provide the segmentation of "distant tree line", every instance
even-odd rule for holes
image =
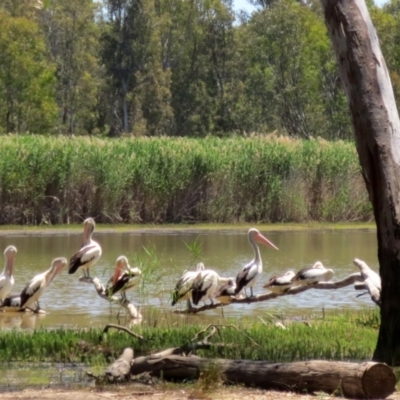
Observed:
[[[258,10],[251,15],[235,13],[231,0],[0,0],[0,133],[31,133],[106,136],[167,136],[246,135],[255,132],[279,131],[298,138],[320,137],[332,140],[353,138],[348,108],[339,77],[336,62],[327,33],[319,0],[252,0]],[[390,0],[382,9],[368,2],[391,75],[396,97],[400,99],[400,0]]]

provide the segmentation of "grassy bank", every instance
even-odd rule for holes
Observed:
[[[199,350],[197,354],[202,356],[238,359],[267,360],[275,362],[285,362],[312,359],[343,360],[354,360],[359,361],[371,359],[377,338],[379,319],[378,309],[367,309],[350,313],[332,314],[310,320],[306,324],[302,322],[294,322],[286,324],[286,330],[276,326],[272,321],[261,320],[242,321],[234,326],[219,326],[219,333],[209,341],[216,343],[224,343],[225,347],[217,347],[206,350]],[[134,348],[136,356],[149,354],[171,347],[176,347],[189,344],[198,332],[204,330],[205,326],[193,326],[182,323],[182,325],[168,328],[153,328],[137,326],[131,329],[143,336],[145,340],[138,340],[124,332],[112,330],[105,335],[99,329],[79,330],[57,330],[49,331],[41,330],[30,332],[0,331],[0,362],[18,361],[31,362],[47,361],[58,362],[83,362],[89,365],[105,365],[118,356],[127,345]],[[208,331],[194,340],[202,340]]]
[[[83,137],[2,136],[0,150],[0,224],[58,224],[78,222],[88,215],[94,216],[98,222],[113,223],[162,223],[207,222],[224,223],[247,222],[367,221],[372,219],[371,209],[360,173],[359,163],[354,144],[342,142],[331,143],[315,140],[303,141],[272,137],[237,138],[223,139],[152,138],[98,139]]]

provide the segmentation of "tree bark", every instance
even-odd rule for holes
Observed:
[[[340,394],[346,397],[359,399],[376,398],[383,399],[395,391],[396,378],[391,368],[385,364],[372,362],[359,363],[334,362],[317,360],[311,361],[287,363],[271,363],[263,361],[212,359],[201,358],[196,356],[187,357],[171,355],[172,356],[155,355],[147,357],[139,357],[133,360],[131,367],[131,374],[135,375],[145,372],[162,373],[163,377],[178,377],[182,379],[198,377],[200,372],[211,368],[217,372],[226,383],[236,383],[260,387],[266,389],[297,391],[310,393],[319,391],[323,391],[332,394]]]
[[[337,56],[341,78],[344,85],[351,113],[358,153],[362,168],[362,172],[373,208],[377,228],[378,250],[382,288],[380,299],[381,305],[381,322],[378,340],[373,359],[393,365],[400,364],[400,289],[400,122],[389,75],[379,44],[377,35],[364,0],[321,0],[324,10],[327,27]]]

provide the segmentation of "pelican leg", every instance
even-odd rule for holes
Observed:
[[[39,303],[39,301],[36,301],[34,305],[36,307],[34,308],[27,307],[29,308],[26,308],[34,313],[39,313],[41,309]]]
[[[193,310],[194,307],[193,307],[190,299],[187,299],[187,310],[189,311]]]
[[[250,288],[251,293],[251,297],[254,297],[253,291],[253,287]]]

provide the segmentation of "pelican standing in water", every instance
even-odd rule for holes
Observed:
[[[0,276],[0,302],[2,302],[11,292],[14,285],[14,278],[12,274],[13,270],[14,261],[17,251],[16,247],[11,245],[6,248],[4,252],[5,264],[2,274]]]
[[[38,312],[40,309],[39,303],[39,299],[43,294],[46,288],[52,281],[61,271],[67,264],[66,258],[62,257],[53,260],[50,268],[46,271],[35,276],[26,286],[22,291],[20,295],[20,309],[29,309],[32,311]],[[36,308],[35,310],[31,307],[36,304]]]
[[[109,281],[106,287],[106,294],[108,298],[117,293],[121,292],[122,299],[126,300],[126,291],[133,288],[139,284],[141,278],[142,272],[138,267],[131,268],[128,261],[127,257],[123,256],[119,256],[116,261],[116,266],[115,271],[113,277]]]
[[[192,287],[193,283],[199,272],[205,269],[204,263],[198,263],[195,271],[186,271],[178,281],[172,294],[172,300],[171,305],[174,306],[178,302],[185,300],[187,300],[189,310],[191,307],[190,299],[192,295]]]
[[[236,287],[235,294],[239,293],[243,289],[245,289],[245,293],[247,297],[246,288],[249,287],[251,292],[251,297],[253,297],[253,287],[255,283],[257,276],[262,272],[263,268],[261,256],[259,248],[257,243],[266,245],[274,249],[278,250],[278,248],[255,228],[251,228],[248,232],[248,238],[251,245],[254,251],[254,258],[251,262],[244,266],[242,270],[239,273],[236,278]]]
[[[71,274],[75,273],[79,268],[83,269],[83,273],[85,277],[89,277],[89,268],[93,266],[100,258],[102,253],[102,249],[98,243],[92,239],[92,234],[94,230],[95,226],[95,222],[93,218],[87,218],[83,223],[84,227],[83,232],[83,242],[82,246],[79,251],[74,254],[71,258],[68,273]]]
[[[286,273],[277,275],[269,279],[269,281],[262,287],[269,290],[274,293],[279,294],[281,294],[287,292],[293,285],[292,279],[295,275],[295,271],[287,271]]]
[[[323,266],[322,262],[318,261],[311,267],[302,269],[292,278],[293,286],[299,285],[302,286],[312,285],[317,283],[321,281],[328,281],[333,278],[334,272],[332,269],[328,269]]]
[[[211,269],[207,269],[199,272],[193,282],[192,287],[192,300],[194,305],[198,305],[199,302],[204,302],[209,298],[212,305],[213,303],[212,298],[218,289],[222,285],[227,284],[229,280],[234,278],[226,278],[222,277],[215,271]]]

